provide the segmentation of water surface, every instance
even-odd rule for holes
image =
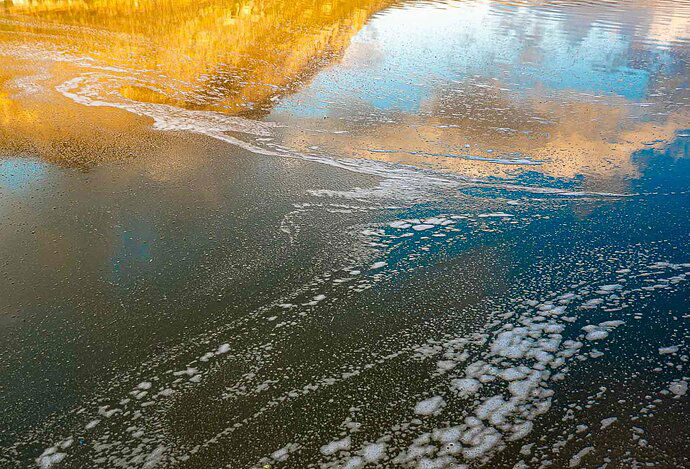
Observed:
[[[688,401],[690,234],[690,95],[690,3],[683,1],[420,2],[370,1],[5,1],[0,14],[0,395],[0,467],[350,468],[369,467],[457,468],[462,467],[689,467]]]

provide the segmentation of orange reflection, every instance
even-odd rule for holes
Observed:
[[[73,166],[87,166],[104,161],[159,151],[160,138],[150,131],[149,121],[120,110],[76,105],[55,91],[55,87],[71,78],[96,71],[112,74],[122,85],[116,90],[124,99],[256,117],[264,114],[281,94],[288,93],[321,67],[339,57],[353,36],[373,13],[390,4],[394,0],[317,0],[296,2],[284,0],[245,1],[149,0],[37,0],[13,0],[5,3],[0,15],[0,68],[7,76],[0,84],[0,148],[12,154],[37,155],[50,161]],[[27,79],[41,89],[40,93],[24,94],[19,83]]]
[[[55,86],[81,74],[98,70],[114,75],[115,91],[125,99],[257,118],[265,115],[280,97],[304,86],[317,71],[340,60],[354,36],[375,13],[393,4],[396,0],[220,1],[164,0],[7,0],[0,16],[0,49],[12,52],[0,61],[5,77],[0,82],[0,148],[11,152],[35,154],[63,165],[86,166],[102,161],[164,150],[159,137],[149,129],[150,121],[117,109],[81,106],[55,92]],[[690,120],[687,111],[677,111],[661,122],[644,121],[623,97],[610,97],[590,103],[566,92],[548,94],[543,90],[532,90],[533,96],[518,101],[499,85],[480,94],[446,95],[441,88],[419,113],[392,115],[364,126],[303,120],[283,131],[284,144],[309,153],[314,145],[334,155],[385,160],[452,171],[471,176],[505,176],[530,168],[554,177],[569,178],[584,174],[598,180],[615,178],[620,181],[637,175],[638,169],[630,162],[630,153],[653,141],[670,139],[678,128],[686,127]],[[48,76],[34,80],[42,86],[41,93],[23,94],[18,80],[43,72]],[[540,165],[508,165],[468,158],[491,159],[530,158]],[[684,25],[679,25],[667,40],[685,35]],[[166,180],[167,167],[156,170],[156,178]],[[29,48],[23,62],[11,54]],[[320,128],[323,134],[298,129]],[[181,172],[185,163],[178,162],[174,166]],[[48,51],[45,57],[35,51]],[[359,53],[354,46],[349,54]]]
[[[67,0],[12,0],[6,4],[3,16],[11,20],[0,31],[32,33],[21,38],[50,44],[77,56],[94,58],[99,65],[136,70],[165,92],[158,92],[142,87],[125,87],[121,90],[125,97],[159,103],[173,104],[192,109],[210,109],[255,116],[268,110],[277,96],[290,91],[322,66],[341,56],[351,38],[372,15],[395,0],[321,0],[299,1],[279,0],[207,1],[185,0],[100,0],[93,1]],[[3,42],[17,40],[16,34],[3,34],[0,38]]]
[[[450,102],[441,100],[424,108],[420,114],[396,114],[387,121],[359,127],[344,127],[340,120],[313,120],[299,128],[289,128],[284,132],[287,145],[308,152],[316,150],[349,157],[372,159],[454,172],[470,177],[507,177],[526,170],[538,171],[552,177],[563,178],[587,177],[587,184],[600,190],[616,191],[625,189],[625,180],[639,175],[639,169],[631,160],[631,153],[642,148],[663,145],[690,122],[690,114],[683,111],[672,113],[660,122],[642,121],[623,98],[611,97],[596,103],[577,101],[566,94],[546,100],[538,96],[519,105],[511,104],[510,98],[498,92],[494,95],[484,95],[473,104],[471,98],[463,100],[456,108]],[[452,119],[445,118],[436,111],[441,102],[446,110],[458,111]],[[299,129],[322,129],[317,132]],[[526,160],[532,164],[519,164]]]

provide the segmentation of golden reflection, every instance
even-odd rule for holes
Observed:
[[[69,0],[47,0],[25,1],[9,0],[2,15],[11,22],[0,26],[0,41],[7,42],[17,40],[16,32],[31,33],[36,42],[46,42],[76,56],[96,58],[97,64],[119,69],[135,70],[159,87],[169,87],[162,93],[144,88],[126,87],[122,90],[125,97],[198,109],[210,109],[255,116],[267,111],[276,97],[293,89],[320,67],[341,55],[352,37],[372,15],[395,0],[225,0],[99,0],[91,1]]]
[[[32,154],[66,165],[85,166],[112,159],[164,151],[161,135],[150,131],[150,121],[119,109],[81,106],[55,91],[57,86],[73,78],[96,72],[106,74],[112,91],[125,100],[220,112],[254,118],[264,117],[284,95],[306,88],[316,72],[339,61],[347,49],[351,62],[368,65],[377,60],[377,50],[349,41],[374,14],[401,0],[5,0],[0,20],[0,150],[15,154]],[[280,136],[284,145],[309,153],[317,147],[330,155],[384,160],[457,172],[469,176],[508,176],[529,168],[560,179],[588,175],[593,180],[624,180],[638,175],[638,168],[630,161],[630,153],[652,142],[667,140],[690,122],[687,111],[656,112],[667,116],[657,121],[641,118],[643,112],[624,97],[609,96],[590,101],[567,91],[532,89],[529,97],[516,98],[508,82],[458,94],[444,88],[447,84],[439,84],[420,110],[406,113],[387,110],[385,118],[360,125],[352,117],[358,109],[344,109],[345,119],[301,118],[289,121]],[[668,44],[686,36],[687,24],[659,14],[652,21],[651,36],[667,33]],[[155,178],[162,181],[183,173],[188,162],[181,160],[155,171]],[[539,165],[516,165],[479,161],[475,158],[494,159],[528,158],[538,161]],[[657,85],[684,95],[688,92],[681,77]],[[326,99],[346,102],[335,87]],[[25,91],[27,83],[40,90]],[[537,58],[522,58],[536,64]],[[664,30],[666,23],[676,26]]]
[[[132,157],[158,151],[164,147],[159,136],[150,131],[150,123],[146,120],[123,111],[106,107],[86,108],[60,95],[47,91],[71,75],[62,67],[50,67],[46,70],[31,63],[0,56],[0,68],[6,75],[0,75],[0,157],[37,156],[54,163],[77,167],[86,167],[106,161]]]
[[[690,113],[682,111],[672,113],[660,122],[644,121],[634,114],[623,98],[612,97],[603,102],[587,103],[572,99],[565,93],[557,99],[544,100],[538,96],[518,106],[511,105],[509,97],[496,94],[490,98],[485,95],[472,104],[472,99],[464,100],[461,107],[453,108],[458,113],[452,120],[438,115],[438,102],[425,107],[420,114],[398,114],[388,121],[359,127],[349,127],[344,134],[342,122],[335,120],[313,120],[301,128],[321,129],[317,132],[288,128],[284,135],[287,145],[308,152],[315,150],[356,158],[372,159],[454,172],[470,177],[511,177],[522,171],[535,170],[552,177],[569,179],[586,175],[586,185],[592,190],[625,191],[627,179],[639,176],[639,168],[631,160],[631,153],[642,148],[659,147],[673,139],[677,131],[686,127],[690,121]],[[527,160],[534,164],[518,164],[519,160]],[[444,106],[447,111],[449,104],[446,100]]]
[[[151,138],[149,122],[120,110],[77,105],[55,91],[56,86],[85,73],[102,72],[114,76],[122,85],[115,91],[125,99],[255,117],[265,114],[280,96],[293,90],[312,74],[341,55],[352,37],[372,14],[390,4],[394,0],[314,0],[297,2],[285,0],[198,1],[186,0],[12,0],[5,1],[0,18],[0,68],[6,75],[0,82],[0,149],[6,154],[37,155],[50,161],[71,166],[89,166],[104,161],[159,151],[160,138]],[[21,80],[41,88],[39,93],[22,92]]]
[[[10,80],[6,77],[0,76],[0,128],[6,129],[12,126],[23,127],[32,126],[37,123],[38,117],[36,112],[22,108],[11,96],[7,88],[7,82]]]

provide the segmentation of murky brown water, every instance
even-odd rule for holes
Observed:
[[[688,401],[690,234],[690,3],[686,1],[553,1],[547,2],[441,1],[22,1],[7,1],[0,6],[0,424],[0,467],[175,467],[414,468],[689,467]]]

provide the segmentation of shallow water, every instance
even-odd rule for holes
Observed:
[[[0,400],[0,467],[296,467],[449,467],[688,467],[689,358],[690,200],[690,3],[684,1],[578,2],[375,2],[63,1],[5,2],[0,17]]]

